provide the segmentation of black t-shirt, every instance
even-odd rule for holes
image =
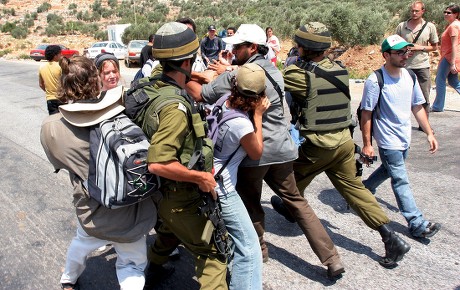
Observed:
[[[140,56],[140,64],[142,68],[145,63],[146,63],[148,59],[153,59],[152,52],[152,46],[148,44],[142,48]]]

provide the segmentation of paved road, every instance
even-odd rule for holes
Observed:
[[[269,202],[272,193],[265,186],[262,201],[266,211],[267,223],[266,239],[269,244],[270,259],[264,266],[264,289],[460,289],[460,254],[459,215],[460,147],[457,142],[460,131],[460,97],[452,92],[448,94],[446,113],[431,114],[431,121],[441,146],[438,153],[430,156],[424,135],[414,128],[412,146],[407,165],[411,182],[418,204],[428,219],[441,222],[443,226],[442,231],[430,241],[420,241],[409,238],[404,219],[397,211],[396,204],[388,181],[378,191],[378,200],[393,221],[391,226],[412,245],[412,249],[397,269],[390,270],[384,269],[376,262],[384,252],[379,234],[366,227],[354,213],[347,209],[344,201],[324,175],[318,176],[307,190],[306,196],[336,244],[346,266],[346,272],[341,280],[331,282],[325,278],[325,271],[311,250],[297,225],[288,222],[281,218],[273,211]],[[59,278],[64,264],[66,249],[74,235],[76,222],[71,202],[71,193],[65,173],[54,174],[39,144],[39,132],[41,121],[47,114],[44,99],[44,94],[38,87],[36,62],[0,60],[0,114],[1,118],[0,135],[0,193],[3,198],[0,209],[0,289],[59,289]],[[93,254],[88,261],[88,266],[81,278],[82,289],[118,289],[114,268],[115,254],[111,248],[103,252]],[[174,276],[156,289],[198,289],[198,284],[193,278],[192,258],[181,248],[181,260],[171,262],[177,267]],[[363,84],[352,81],[353,106],[357,107]],[[134,74],[136,69],[122,69],[122,73],[128,81]],[[365,168],[365,177],[372,172],[372,168]],[[360,143],[359,130],[355,140]]]

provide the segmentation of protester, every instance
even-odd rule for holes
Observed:
[[[120,72],[119,62],[117,58],[113,54],[109,53],[101,53],[95,57],[94,61],[98,71],[102,85],[101,91],[105,91],[117,87],[119,83],[121,77]]]
[[[267,45],[272,52],[270,56],[270,52],[267,56],[267,57],[276,67],[277,57],[281,49],[280,43],[278,38],[273,34],[273,30],[272,27],[267,27],[266,30],[267,41]]]
[[[56,45],[48,45],[45,50],[45,58],[48,62],[41,64],[39,68],[39,86],[46,94],[47,108],[50,115],[55,114],[59,112],[58,107],[63,103],[58,99],[57,95],[61,73],[61,68],[59,65],[59,61],[62,57],[62,50],[60,46]]]
[[[154,34],[150,34],[148,38],[148,42],[142,49],[140,55],[140,67],[142,68],[146,63],[149,59],[152,59],[152,48],[154,40]]]
[[[270,104],[265,94],[265,73],[258,65],[251,63],[242,66],[238,71],[236,76],[232,81],[231,95],[223,106],[223,111],[234,110],[246,113],[251,113],[253,117],[254,127],[249,118],[237,117],[224,122],[219,125],[217,139],[214,149],[214,160],[215,172],[220,172],[223,167],[216,191],[219,196],[222,208],[222,216],[234,246],[229,288],[237,290],[249,290],[262,289],[262,257],[258,241],[258,237],[243,202],[235,189],[237,180],[238,166],[246,156],[256,161],[261,157],[263,149],[262,124],[262,115]]]
[[[365,188],[357,174],[355,155],[355,145],[350,132],[351,116],[348,73],[346,69],[326,57],[326,51],[331,47],[332,41],[331,34],[324,24],[317,22],[311,22],[302,26],[296,31],[294,39],[297,45],[301,60],[283,70],[286,90],[290,92],[294,106],[292,111],[293,117],[300,129],[300,135],[306,139],[299,148],[299,157],[294,163],[294,171],[298,189],[302,194],[316,176],[324,172],[335,187],[351,207],[365,223],[370,228],[379,231],[385,246],[385,255],[379,262],[382,266],[390,268],[396,266],[411,247],[393,232],[389,225],[390,221],[377,202],[374,196]],[[283,203],[275,197],[271,201],[275,210],[288,218],[293,214],[285,209],[286,202]],[[316,236],[316,229],[312,229],[311,234]]]
[[[437,51],[439,41],[435,25],[434,24],[423,19],[423,15],[425,12],[425,4],[421,1],[415,1],[410,5],[411,18],[408,20],[400,23],[396,29],[396,34],[397,34],[407,41],[415,45],[409,48],[412,53],[407,60],[406,68],[412,70],[416,75],[426,102],[423,106],[428,117],[430,106],[431,74],[430,71],[430,56],[428,52]],[[418,130],[421,130],[420,125]]]
[[[446,90],[446,80],[448,81],[449,85],[455,89],[460,95],[460,82],[458,78],[458,71],[460,68],[460,54],[458,50],[460,41],[459,33],[460,29],[460,21],[458,20],[460,11],[460,6],[453,4],[447,7],[444,11],[444,18],[448,23],[448,24],[441,37],[441,58],[437,68],[436,81],[436,96],[431,109],[432,112],[440,112],[444,111]]]
[[[410,52],[408,47],[414,46],[397,35],[391,35],[382,42],[381,49],[385,64],[381,67],[385,86],[380,90],[375,73],[371,74],[365,83],[361,104],[362,114],[361,124],[363,139],[362,153],[368,156],[375,156],[371,141],[373,136],[377,144],[382,163],[363,184],[374,194],[379,185],[389,178],[400,210],[408,223],[410,234],[418,238],[428,238],[434,236],[442,228],[440,224],[427,221],[417,207],[409,182],[405,164],[411,139],[411,121],[410,114],[412,113],[426,134],[431,154],[438,150],[438,142],[434,136],[422,105],[425,101],[417,80],[413,81],[408,71],[404,68]],[[379,117],[371,113],[379,103]]]
[[[161,177],[161,190],[163,197],[159,205],[159,213],[162,223],[156,230],[157,236],[154,244],[149,247],[148,257],[150,264],[147,271],[147,286],[152,287],[157,280],[161,278],[166,269],[161,266],[168,261],[168,255],[181,243],[192,253],[195,259],[195,265],[196,275],[202,289],[227,289],[226,276],[226,259],[219,254],[214,243],[206,244],[200,240],[206,224],[209,219],[200,213],[200,208],[203,204],[201,193],[211,194],[216,197],[215,188],[217,184],[211,172],[188,169],[189,163],[198,138],[195,133],[195,124],[190,124],[188,107],[192,106],[188,99],[179,93],[191,76],[191,69],[199,44],[195,33],[184,24],[176,22],[165,23],[156,33],[153,48],[153,56],[160,61],[163,71],[160,78],[154,85],[166,101],[171,98],[175,100],[156,112],[157,102],[152,102],[147,110],[153,110],[155,115],[145,114],[144,124],[153,125],[157,114],[159,122],[157,130],[152,134],[148,155],[149,171]],[[165,92],[172,90],[177,93],[168,96]]]
[[[60,113],[50,116],[43,121],[41,132],[41,142],[47,156],[56,170],[64,169],[68,171],[73,190],[73,202],[76,209],[77,221],[76,235],[73,239],[68,249],[66,263],[60,282],[64,290],[77,289],[78,285],[78,279],[85,269],[87,256],[95,250],[107,244],[112,244],[117,254],[115,266],[120,289],[144,289],[144,270],[147,264],[146,247],[146,235],[153,227],[156,221],[156,208],[152,199],[147,199],[136,204],[116,209],[108,209],[90,196],[83,181],[88,179],[90,150],[89,145],[90,127],[97,124],[105,119],[115,116],[125,109],[121,104],[122,91],[120,87],[107,91],[105,95],[100,95],[101,85],[97,70],[93,62],[85,57],[77,56],[70,59],[64,58],[60,60],[63,75],[59,92],[59,97],[70,104],[60,106]]]
[[[242,161],[238,170],[236,188],[246,207],[258,235],[264,262],[269,261],[268,248],[263,236],[265,231],[265,213],[261,204],[262,185],[264,180],[274,192],[281,197],[304,233],[313,250],[323,265],[328,266],[327,275],[331,278],[338,278],[345,270],[336,248],[319,220],[307,202],[300,194],[295,184],[294,172],[292,168],[293,162],[297,157],[297,148],[289,134],[289,125],[284,115],[283,100],[284,84],[281,72],[263,57],[268,51],[266,44],[266,36],[264,30],[255,24],[242,24],[233,37],[224,38],[224,42],[233,44],[233,52],[237,66],[252,62],[258,65],[266,72],[265,84],[266,88],[266,94],[271,104],[263,116],[262,129],[264,140],[264,149],[260,160],[251,160],[247,157]],[[212,104],[231,90],[231,80],[236,74],[238,70],[224,72],[212,82],[202,86],[196,82],[191,81],[187,85],[188,90],[196,100]],[[314,228],[316,234],[311,234]]]
[[[224,45],[221,38],[217,37],[216,33],[216,29],[214,25],[210,25],[208,28],[208,35],[204,37],[201,41],[200,46],[201,50],[201,54],[205,64],[207,66],[215,60],[217,61],[218,59],[219,52],[224,49]]]

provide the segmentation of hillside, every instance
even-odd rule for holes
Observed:
[[[72,21],[77,21],[75,10],[69,10],[69,5],[74,5],[78,7],[78,11],[90,10],[96,0],[49,0],[50,8],[47,12],[37,13],[37,19],[33,22],[33,26],[29,28],[29,33],[26,39],[15,39],[8,33],[0,33],[0,51],[6,51],[10,52],[4,55],[5,59],[18,58],[27,59],[31,49],[36,47],[39,43],[59,43],[81,52],[97,40],[93,37],[87,36],[77,32],[73,34],[69,34],[49,37],[44,33],[48,25],[47,18],[47,14],[56,14],[61,16],[65,22]],[[352,77],[358,77],[362,78],[369,74],[373,69],[377,68],[383,63],[383,59],[380,53],[378,44],[364,47],[356,46],[346,49],[342,47],[333,48],[341,54],[338,58],[347,66],[352,73]],[[37,11],[37,9],[43,2],[38,2],[30,0],[7,0],[6,5],[0,4],[0,24],[4,24],[8,22],[19,22],[23,21],[27,14],[31,14]],[[165,3],[169,9],[169,15],[162,15],[163,18],[170,19],[175,19],[179,12],[178,8],[170,6],[171,1],[163,0],[143,0],[143,4],[150,1],[153,3]],[[96,23],[100,31],[104,31],[107,25],[114,24],[121,19],[115,15],[112,15],[108,18],[101,18]],[[291,39],[285,39],[282,43],[282,51],[280,55],[280,59],[285,59],[288,52],[292,45]],[[120,0],[103,0],[100,3],[103,8],[108,8],[110,3],[114,1],[120,5],[126,1]],[[148,13],[147,9],[139,9],[139,17],[143,17]],[[197,21],[199,31],[204,31],[203,20]],[[5,9],[7,10],[14,9],[14,16],[4,13]],[[437,57],[434,57],[432,65],[435,69],[437,64]],[[277,28],[274,27],[275,36]]]

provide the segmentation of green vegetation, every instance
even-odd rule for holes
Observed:
[[[28,54],[21,54],[17,57],[20,59],[30,59],[30,55]]]
[[[48,11],[51,7],[51,4],[47,2],[43,2],[37,9],[37,13],[40,13]]]
[[[48,37],[63,34],[83,34],[93,36],[101,40],[107,40],[106,25],[96,24],[102,19],[107,19],[109,24],[121,24],[128,23],[132,24],[125,32],[122,38],[125,44],[133,39],[146,39],[149,34],[154,33],[165,21],[172,21],[180,17],[189,17],[195,20],[197,27],[197,34],[201,36],[207,33],[206,28],[213,23],[219,30],[232,26],[238,28],[241,23],[256,23],[264,29],[268,26],[273,27],[275,35],[282,39],[292,38],[295,31],[299,26],[311,21],[317,21],[325,23],[332,33],[333,39],[346,48],[352,46],[359,45],[363,46],[380,43],[385,35],[394,32],[398,23],[409,18],[409,5],[411,1],[381,0],[372,1],[356,0],[345,1],[319,0],[292,0],[288,1],[276,0],[236,0],[232,1],[216,0],[172,0],[167,6],[164,1],[154,0],[94,0],[88,9],[79,9],[76,3],[69,4],[67,10],[48,14],[46,28],[36,27],[35,31],[44,32]],[[7,22],[0,26],[1,32],[14,34],[15,38],[23,38],[27,36],[28,28],[33,27],[38,14],[48,11],[51,7],[50,3],[45,0],[33,13],[26,14],[24,18],[19,21]],[[438,32],[442,32],[444,28],[443,9],[451,2],[444,0],[425,0],[426,8],[425,18],[437,24]],[[2,8],[0,16],[16,15],[15,10]],[[68,13],[75,15],[77,20],[66,21]],[[0,0],[2,4],[6,4],[9,0]],[[168,16],[175,10],[174,16]]]
[[[0,57],[2,57],[12,52],[12,50],[10,49],[3,49],[5,50],[0,50]]]

